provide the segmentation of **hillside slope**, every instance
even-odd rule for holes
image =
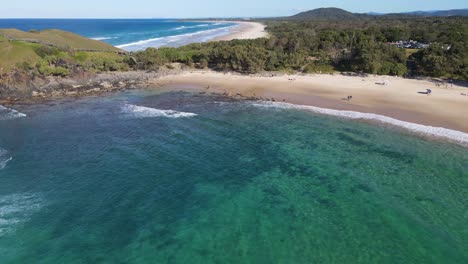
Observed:
[[[60,30],[50,30],[27,32],[16,29],[0,29],[0,85],[9,85],[13,76],[66,76],[78,72],[100,72],[109,71],[126,70],[129,66],[124,62],[127,53],[106,43],[86,38],[73,33]]]
[[[34,46],[35,47],[40,45],[36,44],[23,42],[10,42],[5,38],[0,36],[0,72],[8,71],[17,64],[25,62],[29,63],[33,63],[39,60],[40,58],[34,50]]]
[[[125,53],[124,51],[106,43],[100,41],[89,39],[73,33],[55,29],[39,31],[26,32],[16,29],[0,29],[0,36],[1,36],[11,41],[22,41],[56,47],[62,49],[82,50],[111,52],[120,53]]]

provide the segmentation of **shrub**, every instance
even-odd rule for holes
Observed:
[[[34,50],[36,54],[42,58],[44,58],[47,56],[57,56],[59,55],[61,51],[57,48],[56,47],[44,46],[40,45],[42,46],[35,47],[35,49]]]
[[[85,52],[77,52],[74,57],[75,60],[79,62],[82,62],[86,61],[89,57],[89,55]]]
[[[60,76],[64,77],[70,74],[70,71],[67,69],[63,67],[59,66],[57,67],[49,65],[49,63],[45,60],[40,60],[36,65],[36,67],[38,71],[41,75],[48,76]]]

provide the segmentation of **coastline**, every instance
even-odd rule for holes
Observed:
[[[128,43],[117,45],[115,47],[128,51],[134,51],[143,50],[150,47],[156,48],[165,47],[177,47],[195,43],[223,41],[228,41],[236,39],[253,39],[267,37],[268,35],[265,30],[266,26],[258,22],[236,21],[213,21],[208,20],[206,21],[198,21],[196,22],[217,23],[225,23],[231,25],[224,27],[211,29],[188,33],[184,33],[162,37],[158,37],[136,41]]]
[[[205,70],[187,70],[179,69],[159,72],[135,72],[107,73],[85,78],[81,81],[71,80],[54,80],[45,88],[40,91],[34,91],[31,96],[25,100],[0,100],[0,105],[13,107],[17,104],[39,103],[65,97],[96,96],[129,89],[159,89],[165,91],[183,90],[208,94],[220,94],[240,100],[253,100],[269,107],[282,108],[294,108],[351,119],[366,120],[394,126],[425,135],[445,138],[455,142],[457,135],[464,146],[468,141],[468,125],[463,118],[468,116],[468,97],[460,94],[468,92],[468,88],[454,85],[453,87],[437,86],[430,80],[418,80],[387,76],[347,76],[343,74],[325,74],[291,75],[276,73],[267,73],[255,75],[244,75],[236,73],[222,73]],[[419,93],[431,88],[433,92],[430,96]],[[386,80],[388,85],[378,85],[382,80]],[[352,100],[345,100],[348,95],[354,96]]]
[[[311,106],[346,111],[351,111],[381,115],[407,122],[429,126],[446,128],[468,133],[468,123],[463,121],[468,115],[468,98],[460,93],[467,93],[468,89],[460,86],[446,87],[439,87],[429,80],[417,80],[386,76],[372,76],[368,77],[317,74],[311,75],[277,75],[268,77],[260,76],[246,76],[229,73],[203,72],[197,72],[183,73],[176,76],[167,76],[153,81],[151,86],[172,87],[182,86],[191,89],[200,89],[211,92],[222,93],[232,96],[236,95],[246,97],[259,98],[265,100],[289,103],[302,106]],[[430,88],[434,92],[429,96],[421,93]],[[389,82],[387,86],[378,85],[383,79]],[[347,95],[354,96],[350,101],[346,100]]]
[[[229,41],[237,39],[254,39],[268,37],[268,33],[265,31],[266,26],[262,24],[257,22],[235,21],[215,21],[218,22],[234,23],[238,25],[230,30],[229,34],[213,38],[209,41]],[[212,22],[214,21],[209,21]]]

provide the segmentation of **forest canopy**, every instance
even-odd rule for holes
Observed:
[[[134,67],[140,69],[148,69],[157,67],[169,62],[178,62],[203,68],[208,67],[218,70],[229,70],[247,73],[256,73],[262,71],[290,71],[313,72],[348,71],[386,75],[419,75],[460,79],[468,80],[468,17],[392,17],[378,17],[343,20],[313,20],[307,21],[263,20],[270,34],[269,38],[253,40],[238,40],[227,42],[214,42],[199,44],[194,44],[179,48],[148,49],[134,54],[137,62]],[[389,44],[389,42],[413,40],[429,44],[428,48],[416,50],[398,48]]]

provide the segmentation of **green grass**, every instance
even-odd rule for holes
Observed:
[[[0,73],[8,71],[16,67],[17,65],[25,62],[30,64],[34,64],[40,60],[40,57],[35,53],[34,48],[40,46],[39,44],[28,43],[24,42],[18,42],[14,41],[12,42],[4,41],[0,41]]]
[[[50,75],[56,75],[57,72],[63,73],[71,70],[76,66],[80,66],[85,69],[90,71],[97,72],[117,70],[124,70],[129,67],[122,61],[124,60],[123,51],[106,43],[90,39],[71,33],[59,30],[49,30],[29,32],[25,32],[15,29],[0,29],[0,73],[10,72],[12,70],[18,70],[24,72],[37,71],[41,74]],[[63,62],[66,62],[67,66],[63,66]],[[68,68],[65,72],[63,67]],[[57,64],[60,60],[60,66]]]
[[[109,51],[110,52],[123,52],[122,50],[112,46],[112,45],[99,41],[86,38],[73,33],[68,32],[54,29],[34,32],[25,32],[20,30],[14,29],[0,29],[0,35],[9,39],[18,40],[24,40],[34,42],[38,42],[42,44],[54,46],[61,49],[84,50]]]

